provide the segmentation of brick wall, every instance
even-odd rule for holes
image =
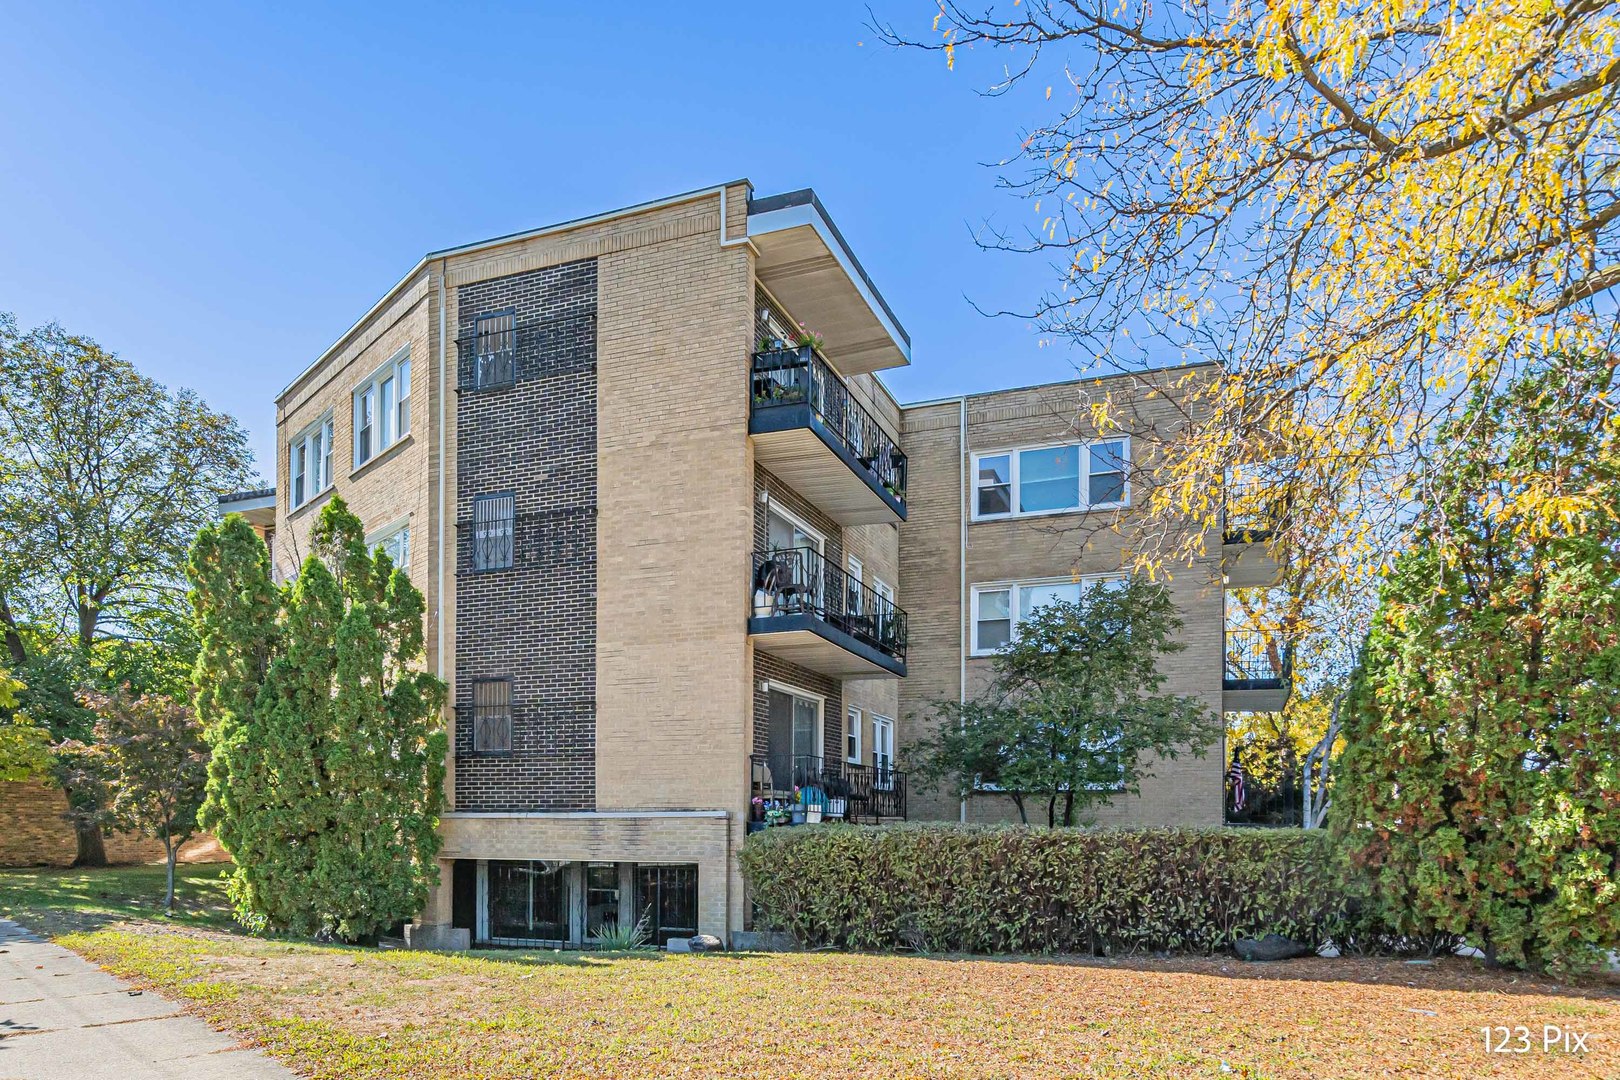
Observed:
[[[901,710],[914,721],[902,729],[902,744],[917,737],[931,700],[956,698],[961,690],[960,665],[964,647],[960,525],[964,481],[959,406],[951,403],[905,410],[905,448],[911,463],[911,499],[901,547],[902,596],[912,619],[907,679],[901,690]],[[1094,512],[968,523],[966,559],[968,584],[1120,571],[1133,536],[1130,513]],[[1095,380],[974,395],[967,400],[968,453],[1102,437],[1090,428],[1084,400]],[[1214,711],[1220,711],[1224,611],[1218,542],[1210,555],[1193,565],[1177,567],[1168,587],[1186,626],[1179,637],[1188,649],[1163,661],[1167,692],[1197,695]],[[1138,797],[1121,797],[1091,814],[1099,824],[1219,824],[1222,819],[1223,767],[1217,742],[1202,759],[1185,754],[1173,761],[1155,761]],[[909,793],[912,819],[955,819],[961,810],[954,796],[913,785]],[[1172,401],[1142,394],[1133,406],[1133,424],[1152,424],[1167,433],[1183,416]],[[971,821],[1017,820],[1010,799],[983,794],[968,801]],[[991,660],[971,657],[966,665],[969,697],[990,675]]]
[[[596,483],[596,260],[587,259],[464,285],[457,292],[457,339],[462,343],[457,411],[456,708],[463,721],[470,720],[474,679],[512,679],[512,747],[508,753],[475,753],[471,722],[456,724],[455,806],[464,811],[587,810],[595,808]],[[478,315],[515,310],[517,333],[514,385],[482,389],[473,387],[470,370]],[[516,512],[512,568],[474,572],[471,523],[476,496],[512,493]]]
[[[66,867],[73,863],[77,850],[75,833],[62,816],[67,810],[67,799],[60,789],[46,784],[27,782],[0,782],[0,820],[5,826],[0,832],[0,867],[38,866]],[[165,858],[161,841],[136,835],[108,833],[103,837],[109,862],[117,864],[157,862]],[[199,834],[181,848],[180,859],[186,862],[209,862],[226,860],[230,858],[209,834]]]

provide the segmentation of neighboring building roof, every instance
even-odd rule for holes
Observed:
[[[240,513],[252,523],[258,525],[273,525],[276,502],[276,488],[272,486],[224,494],[217,499],[220,517],[230,513]]]
[[[928,399],[899,403],[899,409],[905,410],[957,403],[961,401],[1019,392],[1101,382],[1122,377],[1186,371],[1217,365],[1216,361],[1205,360],[1129,371],[1119,371],[1096,375],[1083,375],[1072,378],[1019,386],[1005,387]]]

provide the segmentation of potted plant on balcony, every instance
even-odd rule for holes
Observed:
[[[804,323],[800,322],[795,332],[794,343],[798,348],[810,348],[814,350],[821,350],[824,340],[821,335],[806,327]]]

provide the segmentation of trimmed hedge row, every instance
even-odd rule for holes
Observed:
[[[1229,948],[1235,939],[1275,932],[1314,946],[1345,935],[1346,905],[1336,881],[1325,836],[1316,831],[1180,829],[1096,830],[915,824],[878,827],[838,826],[766,830],[749,837],[740,857],[761,927],[787,931],[803,944],[866,949],[908,948],[961,952],[1054,952],[1114,955],[1153,951],[1208,953]]]

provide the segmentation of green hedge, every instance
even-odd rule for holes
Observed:
[[[1235,939],[1275,932],[1315,946],[1344,932],[1346,906],[1335,880],[1325,835],[1306,831],[1169,829],[1099,830],[911,824],[879,827],[824,826],[765,830],[749,837],[740,857],[760,927],[788,931],[802,944],[874,949],[905,947],[930,951],[1124,954],[1148,951],[1208,953],[1229,948]]]

